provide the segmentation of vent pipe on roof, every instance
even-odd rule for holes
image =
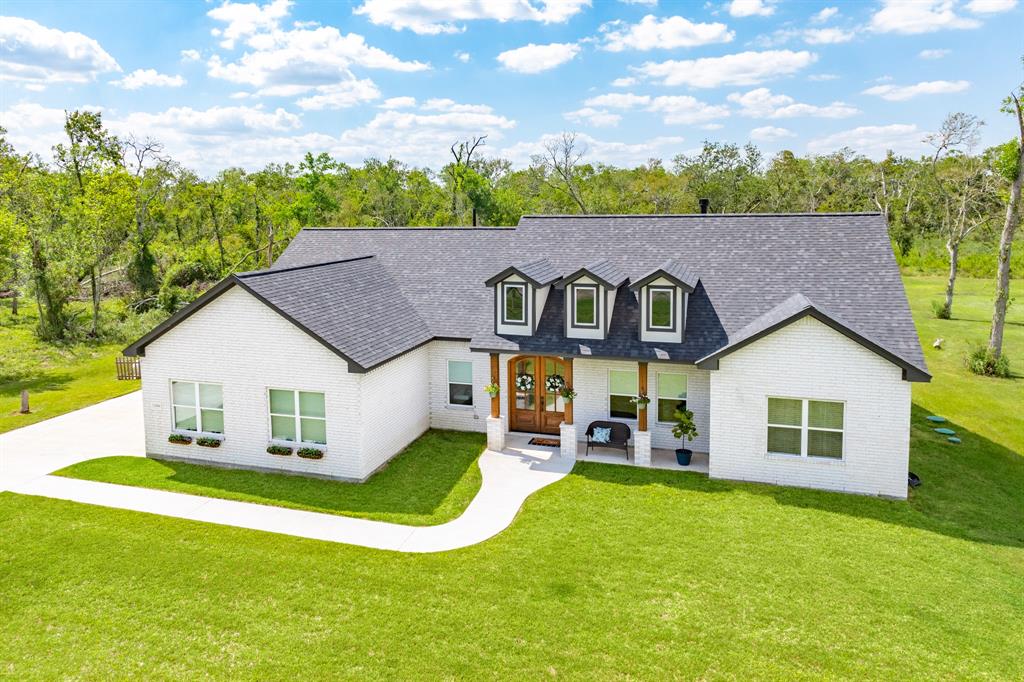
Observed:
[[[700,214],[707,214],[709,211],[710,203],[710,199],[706,198],[699,198]]]

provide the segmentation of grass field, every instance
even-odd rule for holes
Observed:
[[[483,434],[447,431],[429,431],[390,462],[387,467],[360,485],[287,475],[225,469],[178,462],[166,462],[135,457],[108,457],[79,463],[57,473],[64,476],[179,492],[378,520],[409,525],[433,525],[443,523],[459,516],[479,490],[482,476],[476,462],[487,443]]]
[[[962,281],[952,321],[930,319],[930,299],[941,296],[940,278],[908,278],[908,289],[935,381],[915,386],[911,466],[925,481],[906,502],[778,487],[711,481],[699,475],[580,463],[568,477],[531,497],[512,526],[493,540],[462,550],[434,555],[404,555],[17,495],[0,493],[0,673],[18,679],[346,678],[373,679],[533,678],[1024,679],[1024,420],[1020,411],[1021,379],[990,380],[970,375],[962,366],[963,351],[987,330],[989,282]],[[1005,349],[1018,368],[1024,367],[1024,314],[1012,307]],[[932,432],[923,418],[934,411],[949,417],[965,442],[956,447]],[[935,335],[946,339],[945,351],[930,349]]]
[[[17,317],[11,315],[9,306],[5,302],[0,307],[0,433],[40,421],[139,389],[139,381],[116,381],[114,358],[121,352],[122,343],[53,345],[39,341],[34,333],[38,318],[32,306],[25,303]],[[29,390],[31,413],[19,414],[21,390]]]

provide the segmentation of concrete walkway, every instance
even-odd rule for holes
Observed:
[[[573,465],[546,448],[517,448],[503,452],[485,451],[479,460],[482,477],[481,489],[461,517],[442,525],[417,527],[135,487],[49,476],[51,472],[80,461],[114,455],[144,456],[141,410],[141,396],[138,392],[0,435],[0,490],[162,515],[211,523],[402,552],[433,552],[450,550],[477,544],[495,535],[510,525],[525,499],[532,493],[564,477]]]

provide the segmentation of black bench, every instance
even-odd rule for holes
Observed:
[[[622,423],[607,421],[594,421],[586,428],[587,446],[586,454],[589,454],[591,447],[598,448],[604,448],[621,449],[625,454],[628,461],[628,448],[627,444],[631,437],[631,430],[629,426]],[[609,442],[605,443],[600,443],[593,441],[593,436],[595,428],[607,428],[611,429]]]

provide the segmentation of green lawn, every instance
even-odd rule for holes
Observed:
[[[0,433],[31,424],[139,389],[139,381],[117,381],[114,361],[124,343],[52,345],[39,341],[33,331],[38,319],[32,305],[23,305],[18,317],[11,316],[9,307],[5,301],[0,307]],[[29,390],[31,413],[19,414],[21,390]]]
[[[968,338],[983,336],[987,321],[985,298],[961,293],[954,321],[931,320],[928,299],[942,294],[939,278],[911,278],[907,282],[935,381],[915,386],[911,466],[925,481],[908,502],[706,479],[696,475],[579,462],[570,476],[531,497],[510,529],[481,545],[436,555],[406,555],[10,494],[0,494],[0,674],[19,679],[79,678],[410,679],[516,678],[629,679],[701,678],[1024,679],[1024,461],[1019,379],[992,381],[969,375],[960,364]],[[949,417],[965,442],[955,447],[932,432],[922,418],[933,411]],[[1006,352],[1024,368],[1021,315],[1014,309]],[[960,291],[982,294],[990,284],[965,281]],[[929,350],[935,334],[946,338],[946,351]]]
[[[417,440],[379,472],[361,485],[287,475],[233,470],[176,462],[166,462],[135,457],[110,457],[86,461],[61,470],[58,475],[236,500],[413,525],[433,525],[443,523],[459,516],[479,490],[482,476],[476,462],[485,445],[484,434],[434,430]]]

